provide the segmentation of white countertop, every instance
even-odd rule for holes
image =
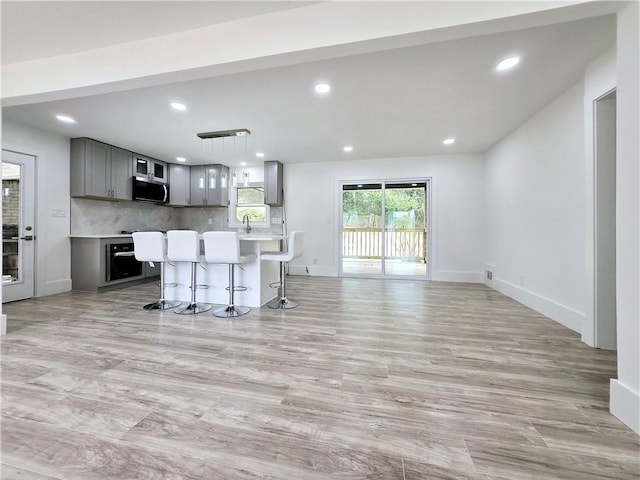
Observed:
[[[90,239],[113,238],[132,238],[132,234],[111,234],[91,235],[77,234],[73,234],[68,237],[71,238],[85,238]]]
[[[285,239],[287,236],[279,234],[259,233],[253,234],[239,234],[239,239],[243,241],[277,241]],[[133,236],[130,234],[109,234],[93,235],[77,234],[73,234],[68,237],[71,238],[83,238],[90,239],[113,238],[130,238]]]

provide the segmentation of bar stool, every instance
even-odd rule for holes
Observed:
[[[200,253],[200,241],[198,237],[198,232],[189,230],[169,230],[167,234],[168,243],[167,252],[168,259],[173,262],[187,262],[191,263],[191,284],[190,282],[191,296],[190,303],[186,305],[180,305],[175,309],[175,313],[182,314],[195,314],[207,311],[213,307],[212,304],[196,302],[196,290],[200,285],[196,285],[196,268],[198,264],[202,265],[204,261]]]
[[[228,306],[214,311],[214,316],[222,318],[238,317],[249,312],[250,308],[246,306],[238,306],[234,304],[234,291],[245,291],[247,287],[235,286],[234,269],[235,265],[243,264],[255,259],[257,255],[253,254],[241,255],[239,240],[237,232],[211,231],[203,234],[205,250],[205,259],[207,263],[220,264],[228,264],[229,268],[229,283],[227,289],[229,293]]]
[[[134,244],[134,255],[137,260],[141,262],[148,262],[153,266],[153,262],[160,263],[160,300],[143,306],[145,310],[159,309],[164,310],[178,306],[181,302],[165,300],[165,266],[168,261],[166,242],[164,236],[161,232],[134,232],[132,236]],[[170,286],[175,286],[175,284],[170,284]]]
[[[260,256],[261,260],[272,261],[276,261],[280,262],[280,281],[270,284],[271,287],[278,287],[280,290],[280,298],[274,299],[267,303],[268,307],[276,309],[289,309],[297,307],[300,302],[286,298],[286,286],[285,263],[301,256],[303,251],[304,232],[299,231],[295,231],[290,234],[288,242],[287,251],[277,252],[263,252]]]

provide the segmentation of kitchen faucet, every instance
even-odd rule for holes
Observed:
[[[242,223],[245,224],[245,219],[246,221],[246,232],[248,235],[251,230],[252,229],[249,222],[249,218],[248,215],[245,215],[244,214]]]

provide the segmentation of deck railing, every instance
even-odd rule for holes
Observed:
[[[382,258],[382,243],[383,233],[380,228],[354,228],[344,227],[342,238],[342,255],[346,258]],[[426,260],[426,233],[424,229],[400,229],[393,231],[388,231],[384,233],[385,246],[387,258],[400,258],[420,260]]]

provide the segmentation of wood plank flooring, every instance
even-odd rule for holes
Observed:
[[[193,317],[140,309],[157,295],[155,283],[101,294],[75,292],[4,305],[9,332],[2,340],[2,479],[59,479],[399,479],[460,480],[635,479],[640,478],[639,438],[608,412],[609,378],[616,378],[616,353],[592,349],[582,343],[577,334],[483,285],[340,278],[290,277],[287,291],[302,304],[295,310],[254,309],[250,314],[233,320],[215,318],[208,312]]]

